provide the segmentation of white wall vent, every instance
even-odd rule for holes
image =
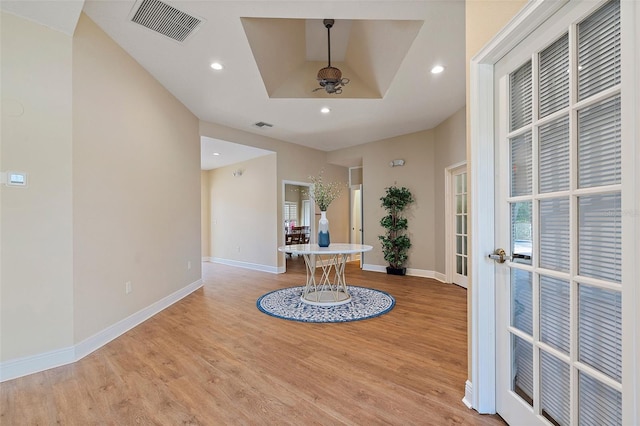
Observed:
[[[132,13],[131,21],[180,42],[184,42],[189,36],[196,32],[199,26],[204,20],[186,13],[168,4],[158,0],[140,0],[134,8]]]

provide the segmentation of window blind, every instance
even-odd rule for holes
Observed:
[[[511,196],[528,195],[532,194],[532,140],[531,131],[510,139],[511,153]]]
[[[516,328],[525,332],[530,335],[533,335],[532,293],[532,275],[530,272],[513,268],[511,272],[511,325]]]
[[[622,228],[621,223],[621,198],[619,193],[597,195],[581,196],[578,200],[579,219],[578,228],[578,270],[580,275],[621,283]]]
[[[579,398],[578,425],[622,425],[622,396],[620,392],[603,384],[581,371],[579,372]]]
[[[621,351],[621,292],[587,286],[580,284],[579,289],[578,326],[579,360],[593,367],[621,383],[622,374]]]
[[[529,272],[513,268],[511,271],[511,325],[531,335],[533,334],[532,297],[532,274]],[[528,342],[513,334],[512,339],[513,368],[512,372],[513,382],[513,390],[520,394],[524,393],[531,401],[534,397],[533,390],[533,346]],[[532,402],[524,398],[528,403]]]
[[[541,365],[540,372],[541,370],[541,403],[542,415],[562,426],[570,424],[570,370],[567,364],[545,351],[541,351],[540,361]]]
[[[578,162],[579,184],[581,188],[621,183],[621,113],[620,96],[616,97],[578,111]]]
[[[297,213],[297,203],[291,202],[285,202],[285,221],[297,221],[298,214]]]
[[[567,281],[543,275],[540,278],[540,340],[545,343],[569,355],[570,349],[570,291],[569,282]]]
[[[540,127],[539,132],[539,189],[541,193],[545,193],[565,190],[569,189],[570,166],[569,157],[569,152],[570,148],[569,141],[569,117],[565,116],[559,119]]]
[[[569,47],[568,34],[564,34],[561,38],[545,49],[539,55],[539,77],[540,81],[539,88],[539,113],[540,117],[544,117],[569,105]]]
[[[519,393],[524,393],[530,400],[524,399],[531,404],[534,398],[533,389],[533,347],[530,343],[519,337],[514,335],[512,338],[512,351],[514,355],[512,370],[513,384],[512,383],[513,390]]]
[[[577,28],[578,34],[578,92],[579,100],[583,100],[592,95],[600,92],[619,83],[621,79],[620,20],[620,0],[612,0],[580,23]]]
[[[539,202],[540,226],[540,267],[561,271],[569,272],[570,250],[570,205],[568,196],[563,198],[544,199]]]
[[[621,194],[617,192],[578,197],[578,274],[614,282],[621,283]],[[577,111],[578,144],[578,185],[581,189],[621,183],[621,117],[620,94]],[[579,284],[578,289],[578,359],[620,382],[622,373],[621,360],[621,292]],[[611,0],[577,25],[578,100],[583,100],[621,83],[620,16],[620,0]],[[578,382],[578,424],[621,425],[622,400],[621,393],[599,381],[584,371],[580,371]]]
[[[515,71],[511,73],[509,78],[510,82],[510,130],[512,131],[531,123],[532,117],[532,70],[531,61],[528,62]]]
[[[570,287],[568,281],[542,275],[540,279],[540,340],[569,355],[570,351]],[[568,364],[541,349],[540,356],[541,403],[542,415],[561,425],[569,425],[570,417],[570,369]]]

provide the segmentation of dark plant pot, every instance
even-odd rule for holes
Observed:
[[[386,268],[387,274],[394,275],[405,275],[406,273],[406,268],[394,268],[389,266],[387,267]]]

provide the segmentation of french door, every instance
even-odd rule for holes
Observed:
[[[459,166],[446,169],[446,179],[448,180],[446,189],[449,193],[447,198],[449,205],[445,210],[447,218],[447,237],[449,240],[447,246],[447,266],[448,276],[454,284],[467,288],[469,268],[468,255],[468,203],[467,172],[466,165]]]
[[[505,252],[504,256],[496,255],[496,358],[496,409],[508,423],[516,425],[622,425],[622,208],[622,149],[620,0],[570,2],[495,65],[496,169],[495,241]]]

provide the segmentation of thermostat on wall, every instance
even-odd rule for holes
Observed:
[[[10,171],[5,173],[3,177],[4,177],[3,182],[6,186],[26,187],[28,182],[27,177],[27,173],[21,172]]]

